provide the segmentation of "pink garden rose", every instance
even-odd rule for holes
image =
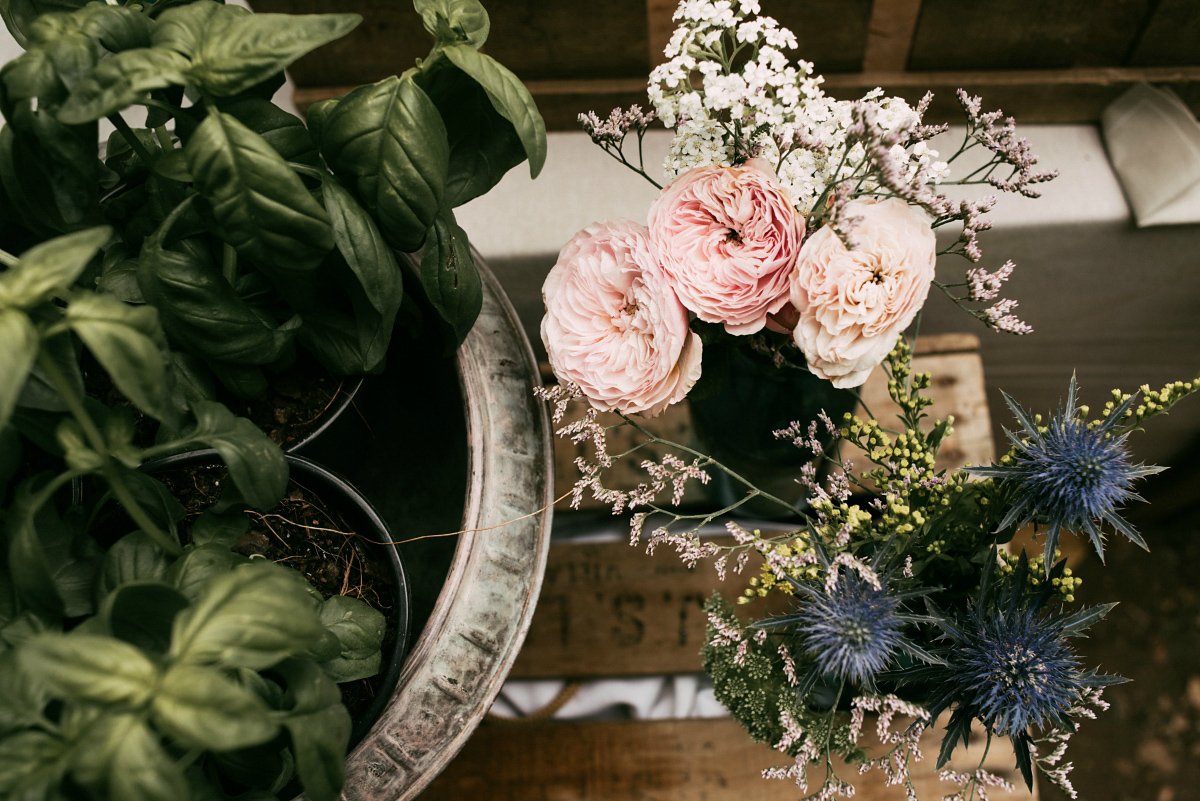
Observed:
[[[663,269],[683,304],[705,322],[722,323],[730,334],[751,334],[763,329],[769,315],[778,312],[788,301],[788,281],[803,239],[803,218],[795,210],[769,164],[761,159],[752,159],[740,167],[698,167],[683,173],[665,188],[649,209],[649,230]]]
[[[646,229],[632,221],[620,219],[587,226],[565,246],[543,285],[546,312],[540,331],[555,373],[560,379],[577,384],[597,409],[656,415],[683,398],[701,375],[701,341],[689,328],[688,313],[667,283],[652,254]]]
[[[892,348],[901,332],[909,325],[925,301],[934,275],[937,243],[927,215],[920,209],[894,197],[882,201],[854,200],[846,204],[844,218],[860,218],[850,233],[856,249],[848,250],[828,225],[810,236],[803,246],[791,283],[791,301],[800,314],[792,336],[807,358],[810,370],[841,388],[861,385]]]

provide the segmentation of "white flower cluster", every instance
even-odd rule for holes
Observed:
[[[868,156],[861,144],[853,144],[847,153],[847,129],[852,125],[852,103],[826,96],[811,63],[799,60],[793,66],[783,51],[797,49],[796,37],[770,17],[761,16],[758,0],[683,0],[673,17],[679,24],[665,51],[668,61],[655,69],[650,75],[649,99],[663,123],[676,131],[664,168],[669,180],[694,166],[731,165],[739,157],[761,156],[775,165],[780,182],[800,213],[808,214],[836,179],[851,176]],[[917,114],[902,98],[886,97],[877,88],[862,98],[876,107],[875,122],[884,132],[916,126]],[[923,166],[935,183],[947,173],[946,164],[936,161],[938,153],[922,143],[908,151],[898,145],[892,157],[913,175]],[[875,187],[864,185],[857,189],[867,193]]]

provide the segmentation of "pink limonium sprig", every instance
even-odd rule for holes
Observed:
[[[643,111],[640,106],[635,104],[626,109],[614,108],[606,120],[601,120],[594,111],[578,114],[578,121],[593,142],[599,146],[612,157],[644,178],[661,190],[662,186],[646,172],[643,149],[643,142],[646,132],[656,116],[655,110]],[[626,140],[631,131],[636,132],[637,148],[637,165],[631,162],[625,153]]]

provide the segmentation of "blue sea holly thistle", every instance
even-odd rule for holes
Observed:
[[[1067,639],[1083,635],[1086,629],[1107,614],[1116,604],[1096,606],[1065,615],[1046,608],[1058,595],[1053,583],[1065,567],[1065,560],[1032,582],[1028,559],[1022,554],[1014,571],[996,580],[996,553],[993,549],[984,567],[979,597],[961,616],[942,610],[927,599],[930,618],[940,632],[939,640],[945,645],[936,652],[945,659],[944,665],[915,668],[906,677],[932,689],[925,705],[933,717],[953,706],[937,765],[944,766],[960,739],[965,742],[972,720],[981,721],[989,735],[1009,737],[1025,780],[1032,786],[1032,731],[1048,728],[1073,733],[1072,712],[1089,691],[1124,681],[1121,677],[1083,670]]]
[[[1163,471],[1162,467],[1130,464],[1126,440],[1129,432],[1118,427],[1131,413],[1137,394],[1128,396],[1119,405],[1111,406],[1103,418],[1089,423],[1076,403],[1077,383],[1072,376],[1065,410],[1061,408],[1044,425],[1005,393],[1004,398],[1021,425],[1021,433],[1006,431],[1014,446],[998,466],[969,469],[973,474],[994,479],[1001,487],[1014,493],[1010,507],[998,526],[1001,531],[1031,523],[1046,526],[1045,559],[1050,564],[1062,530],[1087,534],[1100,558],[1104,558],[1102,523],[1107,523],[1142,548],[1147,547],[1139,533],[1117,513],[1127,501],[1142,499],[1130,489],[1136,479]]]
[[[794,642],[797,661],[809,665],[799,678],[798,693],[804,696],[820,679],[876,692],[875,678],[891,668],[899,652],[921,661],[933,663],[941,661],[914,644],[905,634],[905,628],[926,618],[908,614],[903,609],[904,600],[921,595],[925,591],[895,592],[888,585],[887,578],[877,574],[874,566],[868,566],[844,553],[831,560],[818,539],[813,550],[821,565],[822,581],[787,577],[798,604],[795,612],[765,619],[757,624],[760,629],[787,633]]]

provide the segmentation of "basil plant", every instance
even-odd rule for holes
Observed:
[[[321,596],[298,572],[230,550],[249,528],[244,508],[270,509],[285,495],[288,466],[279,448],[257,427],[212,401],[188,400],[180,393],[156,310],[78,286],[79,276],[97,266],[116,234],[101,225],[50,239],[17,256],[0,252],[0,532],[0,798],[153,801],[230,798],[263,799],[297,783],[316,801],[332,801],[339,795],[351,723],[336,683],[376,674],[385,627],[383,615],[357,599]],[[227,468],[231,486],[216,506],[195,518],[186,546],[177,532],[185,511],[164,485],[136,468],[151,457],[202,447],[214,449]],[[131,404],[107,407],[85,393],[81,347]],[[158,439],[149,446],[135,444],[134,410],[159,421]]]
[[[266,372],[288,366],[301,346],[337,375],[381,370],[398,315],[407,321],[418,309],[396,255],[424,248],[419,272],[407,278],[453,346],[462,341],[482,307],[481,282],[453,208],[491,189],[509,169],[528,158],[532,175],[539,173],[546,155],[545,127],[529,93],[510,71],[480,51],[489,31],[489,17],[477,0],[414,0],[434,43],[429,56],[405,72],[311,107],[306,123],[270,102],[287,66],[306,53],[351,31],[362,19],[356,14],[257,14],[212,0],[170,0],[120,4],[62,0],[0,0],[0,15],[26,52],[0,69],[0,237],[14,252],[61,234],[107,223],[117,232],[98,266],[81,277],[84,283],[130,303],[155,306],[185,388],[193,399],[214,399],[218,385],[242,397],[262,394]],[[99,120],[108,119],[116,129],[103,148],[97,141]],[[131,110],[145,110],[145,126],[133,127]]]

